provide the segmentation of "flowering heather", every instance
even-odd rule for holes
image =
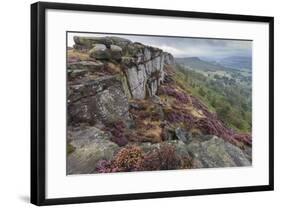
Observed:
[[[190,157],[186,156],[182,156],[182,157],[178,155],[174,146],[170,144],[160,144],[159,149],[155,149],[149,152],[144,156],[143,161],[140,167],[144,170],[163,170],[182,169],[191,168],[192,166],[192,160]]]
[[[125,124],[121,121],[120,121],[113,123],[111,126],[111,128],[106,128],[111,132],[112,136],[111,140],[120,146],[124,146],[127,145],[128,141],[125,135]]]
[[[208,117],[212,117],[217,116],[209,111],[207,106],[206,106],[196,98],[192,96],[190,96],[190,99],[192,103],[193,107],[195,107],[197,109],[202,111],[204,115]]]
[[[183,103],[190,103],[190,99],[188,95],[186,93],[177,91],[175,88],[168,86],[162,86],[159,90],[159,94],[168,95],[168,96],[172,96],[178,100],[179,101]]]
[[[113,163],[114,167],[118,169],[118,170],[129,171],[135,171],[140,169],[140,164],[142,163],[143,157],[143,152],[141,148],[136,146],[129,146],[127,147],[122,149],[115,155]]]
[[[171,146],[173,145],[166,144],[165,145],[161,145],[158,151],[157,152],[159,158],[160,164],[160,168],[161,170],[165,170],[178,169],[181,163],[180,158],[177,154],[176,151],[175,147]]]
[[[166,117],[167,121],[171,122],[169,123],[185,122],[189,124],[193,123],[194,121],[194,119],[192,115],[185,113],[183,113],[175,111],[171,111],[166,113]]]
[[[224,139],[234,144],[238,141],[239,142],[241,142],[247,145],[251,145],[252,139],[250,135],[248,134],[238,134],[234,132],[235,131],[231,129],[226,127],[222,122],[216,119],[212,118],[204,118],[197,120],[195,123],[195,127],[199,129],[204,134],[215,135]]]
[[[102,160],[98,161],[98,162],[96,166],[96,171],[100,173],[107,173],[112,172],[111,166],[111,162],[107,160]]]

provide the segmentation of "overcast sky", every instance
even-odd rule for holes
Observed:
[[[192,56],[211,58],[221,58],[231,56],[247,56],[251,57],[252,53],[252,41],[230,40],[211,39],[197,38],[189,38],[167,37],[144,36],[120,35],[105,34],[73,33],[68,33],[68,46],[72,47],[74,43],[73,36],[101,37],[102,36],[116,36],[128,39],[134,42],[140,42],[144,44],[160,48],[165,51],[171,53],[175,57],[194,57]]]

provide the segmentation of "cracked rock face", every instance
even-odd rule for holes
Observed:
[[[136,99],[142,99],[153,96],[157,93],[158,88],[163,80],[165,76],[164,69],[165,65],[170,65],[174,64],[174,60],[172,55],[168,53],[164,52],[160,49],[144,45],[140,43],[132,43],[131,41],[121,38],[111,37],[93,38],[79,37],[74,37],[75,44],[74,48],[78,49],[80,48],[85,49],[89,49],[89,53],[91,57],[97,60],[114,60],[120,63],[124,69],[129,87],[131,92],[132,97]]]
[[[128,109],[129,109],[128,98],[125,96],[123,88],[122,83],[118,78],[118,76],[108,76],[90,82],[90,81],[83,84],[74,85],[70,87],[70,91],[68,110],[69,123],[88,123],[92,124],[101,122],[108,123],[116,121],[121,119],[125,121],[130,119]]]

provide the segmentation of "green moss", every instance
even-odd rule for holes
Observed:
[[[67,145],[67,155],[69,155],[75,151],[75,147],[69,143]]]

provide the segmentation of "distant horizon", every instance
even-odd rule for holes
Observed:
[[[159,48],[166,52],[170,53],[176,58],[188,58],[193,57],[215,59],[222,59],[228,57],[252,57],[252,41],[248,40],[216,39],[205,38],[185,37],[169,37],[133,35],[118,35],[113,34],[81,33],[76,33],[68,32],[67,42],[69,47],[73,47],[74,43],[73,36],[94,37],[99,37],[110,36],[119,37],[131,40],[133,42],[139,42],[143,44]]]

